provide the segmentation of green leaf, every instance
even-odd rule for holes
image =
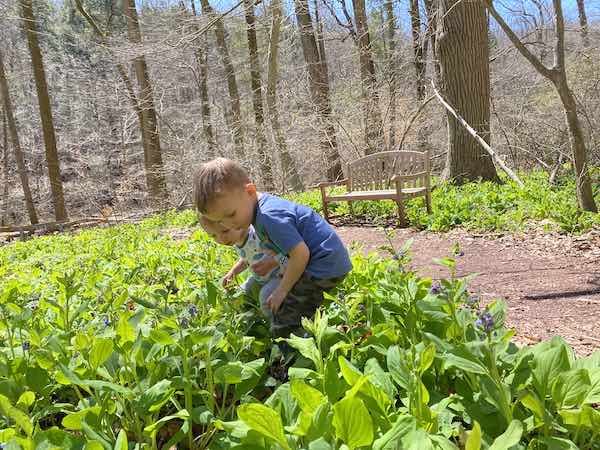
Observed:
[[[523,424],[518,420],[513,420],[509,425],[505,432],[496,438],[493,442],[489,449],[490,450],[505,450],[509,449],[513,446],[518,444],[520,440],[523,433]]]
[[[99,415],[101,409],[100,406],[94,406],[74,413],[70,413],[63,418],[61,423],[66,429],[71,430],[82,430],[82,420],[89,414]]]
[[[18,400],[16,406],[20,409],[25,410],[23,411],[28,411],[35,401],[35,393],[30,391],[27,391],[22,394],[21,395]]]
[[[537,440],[545,445],[547,450],[580,450],[576,444],[570,440],[556,437],[542,437]]]
[[[347,397],[337,402],[333,407],[334,412],[333,421],[333,425],[336,431],[336,437],[343,441],[351,450],[363,446],[369,446],[373,441],[373,426],[371,417],[363,402],[358,397]]]
[[[301,338],[294,335],[286,340],[290,346],[298,350],[303,356],[312,361],[317,369],[323,365],[322,357],[317,348],[315,342],[313,338]]]
[[[163,329],[153,329],[150,333],[150,339],[154,342],[164,346],[167,345],[172,345],[176,343],[176,340],[172,337],[170,333]]]
[[[595,368],[588,368],[588,373],[590,378],[590,382],[591,386],[583,402],[587,404],[596,403],[600,403],[600,366]],[[600,354],[600,352],[596,353]]]
[[[58,429],[54,428],[45,431],[37,432],[34,439],[35,443],[35,450],[48,450],[79,449],[83,447],[84,441],[82,438]]]
[[[373,450],[396,450],[399,442],[404,436],[412,431],[416,430],[416,419],[410,415],[401,415],[394,423],[391,429],[387,431],[384,435],[376,440],[373,446]]]
[[[483,374],[487,374],[488,372],[487,368],[465,349],[454,349],[440,356],[443,362],[444,367],[447,368],[454,367],[460,370],[470,373]]]
[[[244,404],[238,407],[238,417],[253,430],[275,441],[285,449],[289,450],[289,446],[285,437],[282,421],[280,416],[276,411],[269,407],[262,404],[253,403],[251,404]]]
[[[100,339],[96,339],[92,346],[90,353],[90,364],[94,370],[106,362],[111,355],[113,351],[114,347],[113,340],[106,338],[102,338]]]
[[[481,450],[482,437],[481,428],[478,422],[475,421],[472,429],[468,436],[465,446],[465,450]]]
[[[591,384],[587,369],[576,369],[560,374],[554,384],[552,390],[552,397],[559,409],[566,408],[572,408],[580,406],[591,388]]]
[[[85,445],[83,449],[84,450],[103,450],[104,448],[100,442],[98,441],[88,441]]]
[[[164,424],[171,420],[177,419],[186,421],[189,417],[189,413],[184,409],[173,415],[164,416],[156,422],[152,424],[145,427],[144,432],[149,434],[153,436],[157,433]]]
[[[136,407],[137,412],[142,416],[145,416],[157,411],[167,402],[175,391],[171,386],[172,382],[169,380],[161,380],[150,388],[145,390],[138,400]]]
[[[128,315],[125,314],[120,317],[116,329],[117,336],[119,337],[119,341],[120,345],[122,345],[128,342],[134,342],[136,334],[134,329],[130,323],[129,324]]]
[[[322,393],[316,389],[304,383],[303,381],[295,379],[290,382],[291,395],[296,399],[302,411],[312,415],[316,410],[326,399]]]
[[[533,368],[533,384],[543,401],[546,396],[550,392],[555,381],[560,374],[569,370],[570,365],[566,348],[563,344],[548,349],[540,353],[536,353],[531,363]]]
[[[121,429],[118,435],[114,448],[114,450],[128,450],[128,443],[127,436],[124,430],[122,429]]]
[[[242,376],[243,367],[241,362],[237,361],[233,362],[230,362],[222,366],[215,370],[214,375],[214,379],[215,383],[230,384],[236,384],[241,383],[243,379]]]
[[[402,442],[402,450],[433,450],[434,448],[433,444],[430,438],[428,433],[422,429],[417,429],[410,432],[403,437]]]
[[[395,382],[404,389],[408,389],[409,384],[410,374],[406,365],[403,361],[401,356],[399,346],[393,346],[388,348],[387,355],[387,366],[390,373]]]
[[[426,346],[419,355],[420,361],[418,370],[421,375],[430,367],[434,360],[436,351],[436,346],[431,342],[427,347]]]
[[[309,443],[308,450],[333,450],[333,448],[324,438],[320,438],[316,440]]]
[[[13,420],[27,435],[29,437],[31,437],[33,433],[33,425],[29,417],[22,411],[12,405],[9,399],[5,396],[0,394],[0,408],[4,414],[6,416]]]

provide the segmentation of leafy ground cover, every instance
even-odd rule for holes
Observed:
[[[574,177],[566,176],[559,178],[554,186],[549,184],[547,172],[536,171],[520,175],[526,187],[522,190],[511,180],[504,178],[504,184],[486,183],[471,183],[458,187],[442,183],[432,192],[432,214],[427,216],[422,199],[410,200],[407,205],[407,215],[411,226],[432,231],[446,231],[458,227],[474,230],[489,231],[515,231],[523,229],[529,222],[545,221],[545,227],[550,231],[559,231],[567,233],[580,233],[600,224],[599,214],[582,212],[577,208]],[[396,213],[396,205],[390,201],[354,203],[355,214],[362,217],[370,223],[387,223]],[[290,196],[293,200],[310,206],[318,211],[322,210],[320,192],[316,190]],[[330,204],[331,214],[349,216],[347,203]],[[595,185],[595,200],[600,204],[600,186]]]
[[[506,306],[497,300],[484,308],[468,290],[468,279],[456,277],[452,257],[438,261],[449,268],[451,277],[436,284],[406,269],[409,250],[389,248],[390,258],[354,256],[355,269],[337,294],[328,298],[322,311],[305,324],[306,334],[286,340],[299,354],[287,372],[257,310],[234,291],[224,292],[218,280],[235,255],[215,245],[198,231],[188,240],[175,241],[160,230],[166,227],[191,226],[195,220],[192,213],[163,215],[142,223],[41,238],[0,248],[0,327],[2,332],[0,370],[0,441],[5,449],[152,449],[163,448],[320,449],[600,449],[600,352],[578,359],[566,343],[559,337],[522,349],[510,341],[514,332],[504,327]]]

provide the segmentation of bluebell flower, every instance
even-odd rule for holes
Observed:
[[[190,304],[188,307],[188,311],[190,315],[190,316],[194,317],[198,314],[198,310],[196,305],[194,304]]]
[[[433,283],[432,282],[429,293],[433,295],[436,295],[440,293],[442,289],[441,283],[437,281]]]
[[[487,333],[491,332],[494,326],[494,321],[493,317],[489,312],[485,312],[474,322],[477,327],[482,329]]]
[[[359,310],[361,311],[365,311],[366,308],[364,304],[359,304]]]
[[[180,320],[180,325],[182,329],[186,329],[189,325],[189,321],[186,317],[182,317]]]
[[[28,351],[30,349],[30,345],[29,341],[26,341],[22,343],[22,348],[24,351]]]
[[[107,316],[105,316],[103,320],[103,322],[106,328],[107,327],[111,324],[109,323],[111,323],[109,317]]]

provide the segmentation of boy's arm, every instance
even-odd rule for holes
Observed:
[[[277,312],[281,305],[284,299],[292,288],[300,278],[304,272],[308,263],[310,256],[310,252],[305,242],[303,241],[299,243],[289,252],[287,268],[286,268],[281,281],[279,285],[267,299],[267,303],[273,312]]]
[[[244,259],[240,258],[228,272],[224,277],[222,282],[223,288],[230,284],[234,277],[238,275],[246,269],[248,265]]]

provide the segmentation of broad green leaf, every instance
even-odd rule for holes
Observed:
[[[387,366],[391,376],[398,385],[407,390],[409,385],[410,374],[406,366],[403,362],[399,347],[397,346],[393,346],[388,348],[387,355]]]
[[[436,351],[436,346],[431,342],[427,347],[425,347],[419,355],[420,359],[418,371],[422,374],[430,367],[434,360]]]
[[[521,403],[528,409],[533,412],[538,419],[544,420],[545,414],[545,409],[544,405],[537,396],[534,392],[528,392],[520,398]]]
[[[472,429],[469,433],[466,442],[465,446],[465,450],[481,450],[482,437],[481,428],[478,422],[475,422]]]
[[[483,374],[487,374],[488,372],[487,368],[473,356],[469,354],[467,350],[454,349],[440,356],[443,362],[444,367],[447,368],[454,367],[460,370],[470,373]]]
[[[374,442],[373,450],[396,450],[399,442],[404,436],[412,431],[416,430],[416,419],[410,415],[401,415],[394,423],[393,427]]]
[[[298,403],[302,411],[312,415],[320,405],[322,403],[326,400],[325,396],[319,391],[300,380],[291,380],[290,385],[291,393]]]
[[[548,349],[538,354],[536,352],[532,361],[533,383],[539,395],[544,399],[547,394],[551,392],[552,387],[557,378],[560,374],[569,370],[569,360],[566,348],[563,344]]]
[[[588,371],[591,386],[583,402],[587,404],[596,403],[600,403],[600,366],[595,368],[589,368]],[[600,355],[600,351],[596,353]]]
[[[308,450],[333,450],[333,448],[325,439],[321,438],[318,439],[309,443]]]
[[[77,412],[68,414],[63,418],[61,423],[66,429],[71,430],[82,430],[82,421],[88,414],[92,414],[99,415],[101,409],[100,406],[94,406]]]
[[[13,406],[8,398],[4,395],[0,395],[0,408],[4,414],[6,416],[13,420],[27,435],[29,437],[31,437],[33,433],[33,425],[30,419],[24,412]]]
[[[134,342],[136,334],[134,329],[130,323],[129,324],[128,315],[125,314],[120,317],[116,329],[117,336],[119,337],[119,343],[122,345],[128,342]]]
[[[403,437],[402,442],[403,445],[402,450],[434,450],[434,447],[428,433],[422,429],[418,429],[411,431]]]
[[[285,449],[289,450],[289,446],[285,437],[283,426],[280,415],[271,408],[261,404],[253,403],[251,404],[244,404],[238,407],[238,417],[247,425],[252,429],[273,440]]]
[[[128,450],[128,443],[127,436],[124,430],[122,429],[121,429],[118,435],[114,448],[114,450]]]
[[[27,391],[22,394],[21,395],[18,400],[16,406],[20,409],[25,410],[23,411],[28,411],[30,407],[34,404],[35,400],[35,393],[30,391]]]
[[[103,450],[104,448],[100,442],[98,441],[88,441],[85,445],[83,449],[84,450]]]
[[[243,370],[242,363],[238,361],[230,362],[222,366],[215,370],[214,375],[214,380],[216,383],[229,384],[237,384],[242,382],[242,372]]]
[[[333,419],[333,423],[336,433],[336,437],[343,441],[351,450],[363,446],[369,446],[373,441],[373,435],[374,431],[371,417],[363,402],[358,397],[346,397],[338,402],[333,406],[334,414]]]
[[[536,440],[545,445],[547,450],[581,450],[575,443],[570,440],[556,437],[541,437]]]
[[[312,361],[317,369],[321,367],[323,364],[322,358],[316,346],[313,338],[301,338],[294,335],[286,340],[290,346],[298,350],[303,356]]]
[[[375,358],[371,358],[366,362],[364,370],[365,375],[368,376],[370,381],[378,388],[385,392],[390,399],[393,400],[396,394],[396,388],[395,388],[390,374],[384,371]]]
[[[84,441],[82,438],[58,429],[54,428],[45,431],[37,432],[34,439],[35,443],[35,450],[50,450],[77,449],[83,447]]]
[[[136,408],[138,412],[143,416],[150,415],[150,413],[158,411],[170,398],[175,391],[171,386],[172,382],[169,380],[162,380],[157,383],[148,389],[144,390],[137,403]]]
[[[114,347],[113,341],[110,339],[103,338],[101,339],[96,339],[93,344],[90,353],[90,362],[91,366],[95,369],[102,365],[111,355],[113,351]]]
[[[587,369],[576,369],[560,374],[554,384],[552,390],[552,397],[554,401],[560,409],[565,408],[572,408],[580,406],[589,391],[591,387],[590,380]]]
[[[168,345],[172,345],[176,343],[176,341],[169,332],[163,329],[153,329],[150,333],[150,339],[155,342],[163,346]]]
[[[493,442],[489,449],[490,450],[506,450],[519,443],[523,432],[523,424],[518,420],[513,420],[509,425],[505,432],[496,438]]]
[[[164,416],[156,422],[152,424],[145,427],[144,432],[154,436],[162,426],[166,423],[171,420],[177,419],[186,421],[189,417],[189,413],[185,409],[180,411],[173,415]]]

